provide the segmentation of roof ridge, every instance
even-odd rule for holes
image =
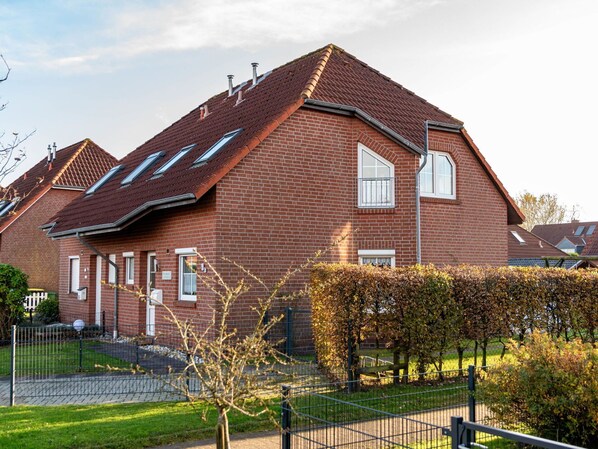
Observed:
[[[61,169],[54,177],[51,181],[51,185],[55,185],[60,177],[63,175],[66,170],[78,156],[87,146],[89,142],[91,142],[90,138],[85,138],[82,142],[77,150],[71,157],[63,166]]]
[[[334,48],[335,48],[334,44],[330,44],[323,48],[323,53],[319,59],[304,89],[301,93],[301,98],[310,98],[325,68],[326,64],[330,57]]]

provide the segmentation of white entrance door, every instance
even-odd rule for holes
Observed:
[[[150,298],[152,292],[155,288],[156,272],[156,256],[155,252],[148,253],[147,274],[147,292],[148,296],[146,302],[146,335],[151,336],[155,336],[155,306],[153,302]]]
[[[101,298],[102,292],[102,275],[103,259],[97,255],[96,260],[96,271],[95,294],[95,324],[101,326],[102,322],[102,302]]]

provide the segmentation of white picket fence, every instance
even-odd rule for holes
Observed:
[[[26,311],[34,311],[40,302],[48,298],[48,292],[42,291],[29,291],[27,295],[24,300],[24,306]]]

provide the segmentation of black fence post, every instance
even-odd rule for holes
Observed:
[[[469,420],[471,422],[476,422],[476,396],[475,398],[476,388],[475,371],[476,367],[473,365],[468,365],[468,398]],[[467,430],[467,438],[468,442],[475,442],[475,431]]]
[[[291,418],[290,395],[291,386],[282,385],[281,412],[281,425],[282,429],[281,438],[281,449],[291,449]]]
[[[463,417],[459,417],[451,416],[451,449],[459,449],[460,443],[460,436],[461,426],[463,421]]]
[[[140,359],[139,358],[139,341],[137,338],[135,341],[136,348],[135,361],[135,368],[137,369],[139,366]]]
[[[285,354],[290,357],[292,353],[292,331],[293,309],[287,306],[285,315],[286,315],[286,333],[285,350]]]
[[[15,406],[15,395],[16,383],[15,385],[16,375],[15,373],[16,369],[16,338],[17,328],[15,324],[11,328],[11,347],[10,370],[10,374],[9,397],[9,406]]]
[[[105,332],[106,326],[106,322],[105,311],[103,311],[102,310],[101,315],[102,336],[105,336],[106,330]]]
[[[187,401],[191,401],[190,378],[190,368],[192,364],[191,363],[191,354],[187,351],[186,358],[185,378],[186,388],[186,396]]]

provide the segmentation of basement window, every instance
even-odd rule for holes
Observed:
[[[164,156],[165,152],[161,151],[152,154],[147,157],[140,165],[121,181],[121,185],[126,185],[130,184],[141,175],[148,169],[157,162],[160,158]]]
[[[167,162],[158,169],[154,173],[152,178],[161,176],[164,173],[174,165],[194,148],[197,145],[193,144],[187,146],[183,148],[177,153]]]
[[[395,267],[395,250],[391,249],[389,250],[358,250],[359,264],[362,265],[367,265]]]
[[[121,170],[125,167],[121,164],[116,166],[112,168],[101,178],[93,185],[86,191],[86,195],[90,195],[94,193],[105,184]]]
[[[205,163],[215,154],[225,146],[239,134],[243,129],[238,129],[233,131],[226,134],[221,138],[201,156],[196,160],[194,161],[193,166],[197,166],[201,164]]]

